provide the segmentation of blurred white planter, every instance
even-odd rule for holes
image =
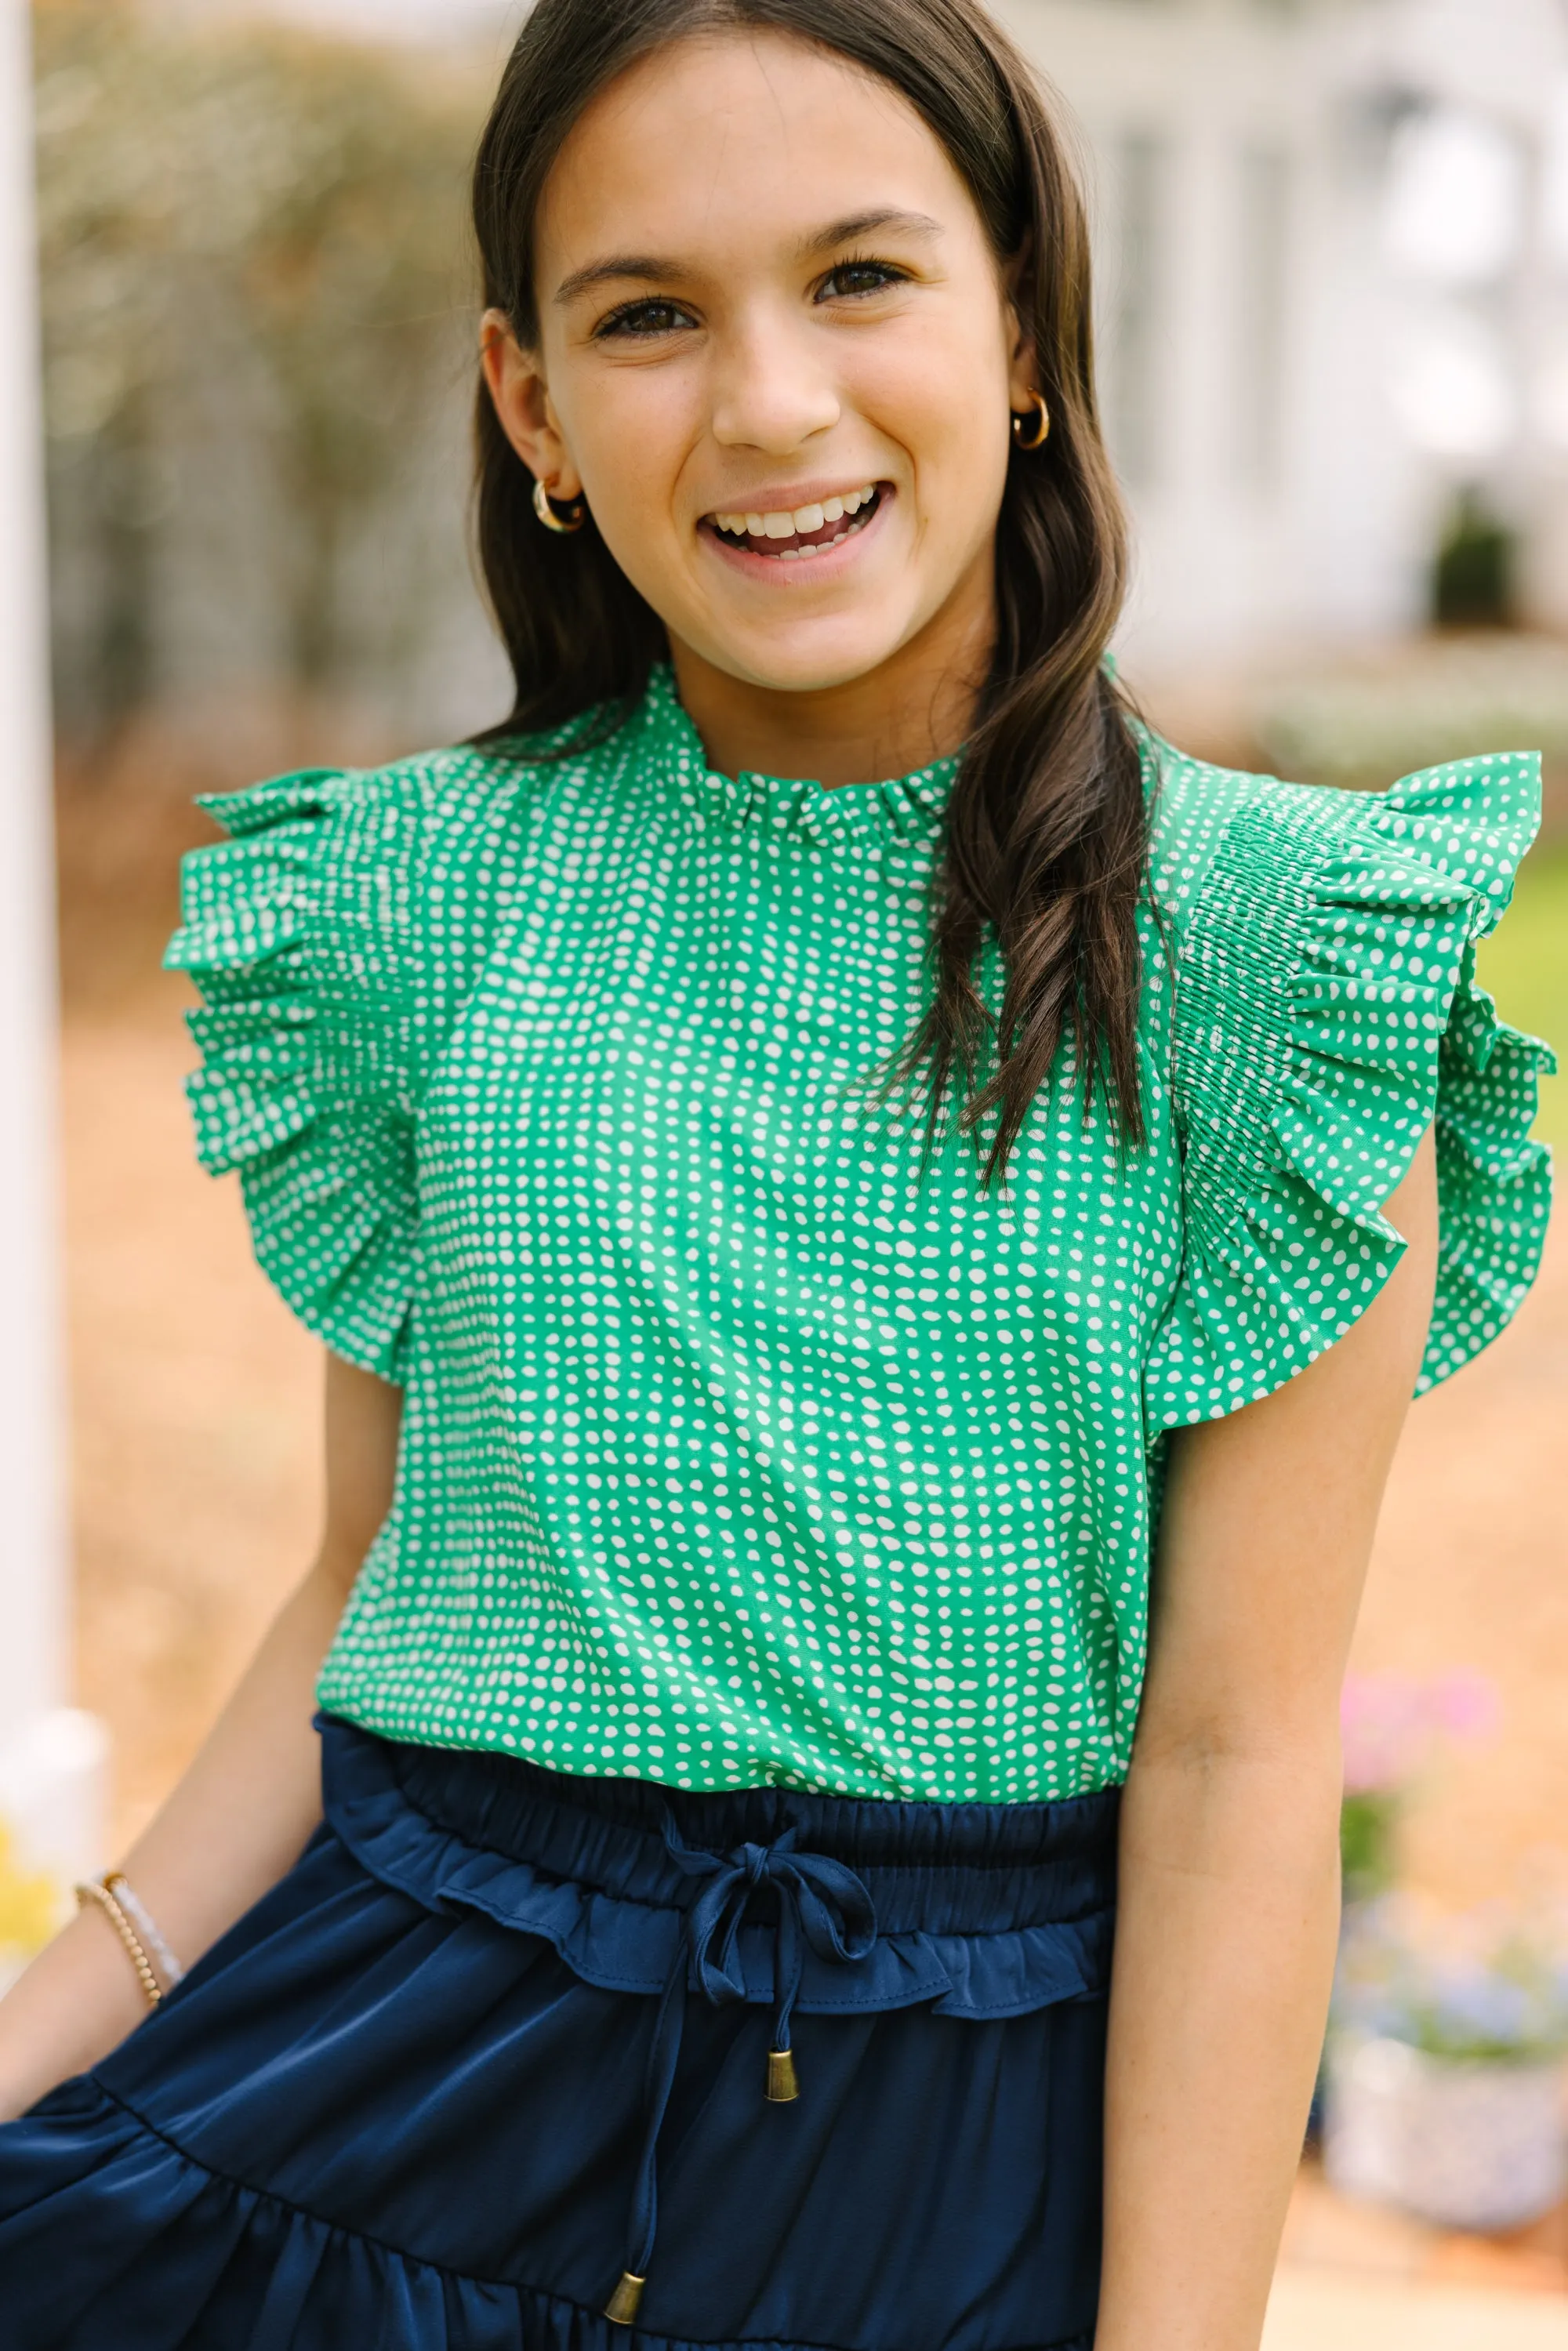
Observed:
[[[1437,2224],[1487,2231],[1521,2225],[1551,2210],[1568,2189],[1568,2139],[1563,2109],[1563,2068],[1560,2063],[1518,2063],[1434,2057],[1394,2040],[1343,2034],[1335,2037],[1329,2051],[1324,2114],[1323,2159],[1329,2182],[1346,2195],[1391,2204]]]

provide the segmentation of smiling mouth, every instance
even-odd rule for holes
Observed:
[[[787,512],[716,512],[705,517],[703,526],[727,545],[768,559],[785,561],[802,560],[826,552],[864,528],[881,507],[887,485],[873,484]]]

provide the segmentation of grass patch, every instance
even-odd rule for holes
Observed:
[[[1532,851],[1521,869],[1512,906],[1498,932],[1479,947],[1479,977],[1496,1000],[1502,1017],[1513,1025],[1547,1040],[1562,1054],[1568,1053],[1568,841],[1558,840]],[[1537,1133],[1557,1151],[1568,1150],[1568,1076],[1542,1079]]]

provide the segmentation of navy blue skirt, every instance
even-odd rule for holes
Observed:
[[[8,2351],[1089,2351],[1098,2293],[1105,2011],[1113,1918],[1116,1791],[1045,1806],[876,1802],[770,1789],[710,1793],[554,1774],[517,1760],[396,1745],[323,1718],[325,1821],[298,1864],[96,2072],[64,2085],[0,2134],[0,2340]]]

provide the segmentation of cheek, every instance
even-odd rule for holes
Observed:
[[[681,471],[691,447],[700,403],[691,371],[647,368],[623,370],[570,388],[558,407],[568,444],[582,476],[588,499],[601,528],[613,536],[629,533],[640,545],[673,531],[674,500]]]
[[[868,350],[855,373],[855,402],[879,432],[903,447],[912,465],[921,521],[929,528],[968,537],[977,523],[983,531],[988,507],[999,504],[1010,445],[1007,368],[1002,351],[990,352],[994,325],[979,321],[912,338],[907,348]]]

